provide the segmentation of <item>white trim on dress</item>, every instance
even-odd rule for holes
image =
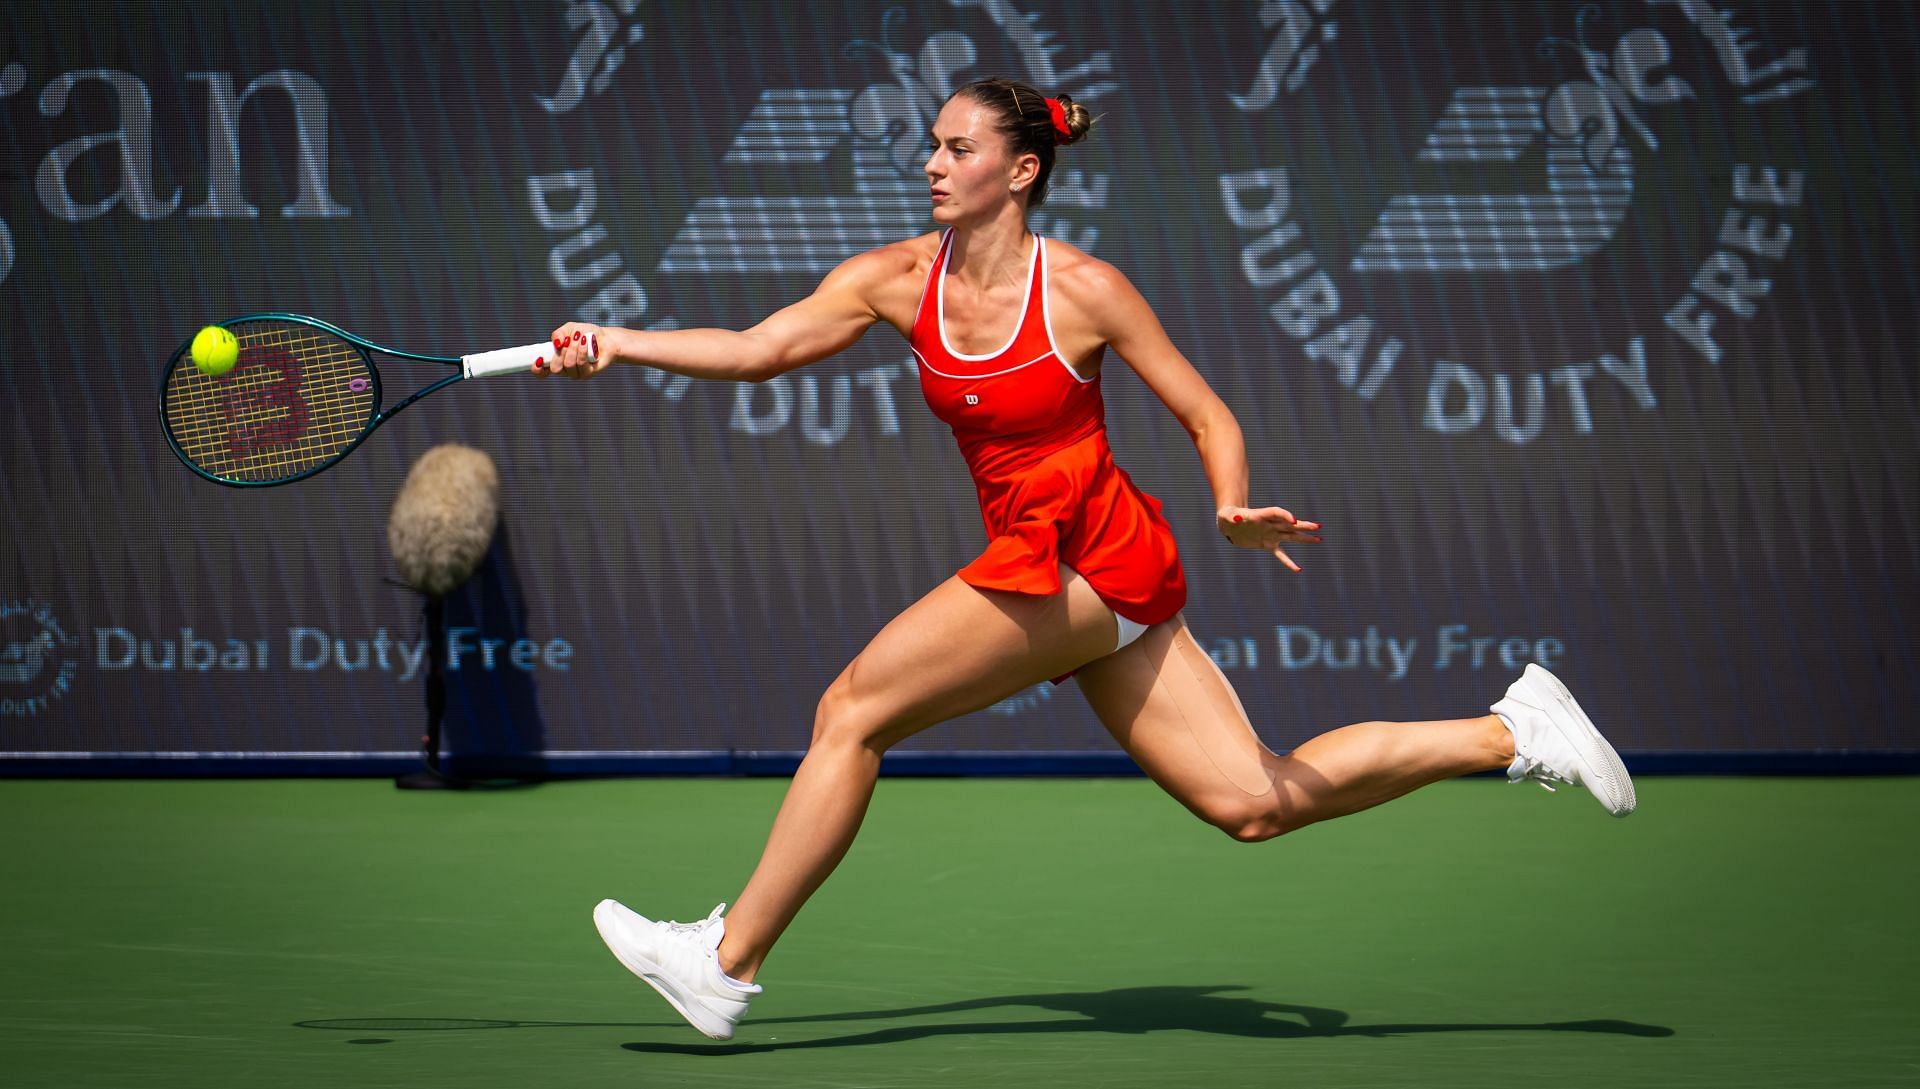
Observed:
[[[1013,346],[1023,328],[1027,311],[1033,297],[1035,263],[1040,263],[1043,250],[1043,239],[1036,235],[1034,262],[1030,265],[1023,296],[1023,302],[1019,317],[1008,341],[999,349],[982,354],[967,354],[956,351],[946,337],[944,317],[944,283],[951,252],[950,244],[942,255],[936,281],[936,312],[937,326],[942,348],[952,357],[965,361],[979,361],[991,359],[1003,354]],[[949,236],[954,228],[948,228]]]
[[[909,345],[910,350],[922,366],[931,372],[942,377],[959,380],[982,379],[1002,375],[1028,367],[1050,356],[1058,356],[1051,350],[1024,363],[998,371],[973,374],[950,374],[934,368],[918,350]]]
[[[1079,385],[1087,385],[1099,380],[1100,374],[1098,370],[1092,378],[1082,378],[1058,350],[1051,323],[1050,272],[1043,253],[1041,267],[1042,321],[1052,354]],[[1044,238],[1036,236],[1043,246]]]

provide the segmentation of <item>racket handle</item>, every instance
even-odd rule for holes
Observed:
[[[468,378],[488,377],[505,374],[530,373],[536,361],[555,355],[552,341],[502,349],[463,356],[461,362],[464,376]],[[589,350],[589,362],[597,359],[595,342]]]

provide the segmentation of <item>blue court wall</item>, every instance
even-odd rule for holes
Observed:
[[[985,539],[953,439],[920,401],[912,357],[886,327],[836,358],[758,386],[702,383],[637,369],[584,384],[503,381],[456,389],[410,410],[337,469],[292,487],[242,493],[197,480],[171,457],[155,416],[160,368],[201,323],[262,310],[306,311],[395,347],[453,354],[536,340],[568,318],[650,327],[751,325],[855,252],[931,229],[920,168],[931,111],[957,82],[1010,73],[1093,108],[1094,137],[1065,151],[1035,229],[1088,250],[1128,274],[1245,429],[1255,498],[1327,523],[1301,574],[1222,544],[1191,441],[1119,358],[1102,377],[1118,461],[1167,506],[1193,590],[1186,616],[1276,750],[1345,722],[1475,714],[1531,659],[1560,672],[1637,768],[1705,770],[1911,770],[1919,757],[1920,449],[1916,436],[1916,7],[1849,0],[1391,3],[1344,0],[1188,5],[978,1],[608,3],[10,4],[0,56],[0,768],[8,773],[383,772],[408,763],[423,716],[419,601],[391,583],[385,519],[411,460],[440,441],[485,448],[501,467],[511,606],[467,608],[446,662],[457,696],[449,727],[532,739],[555,771],[779,771],[807,744],[815,697],[888,619],[977,554]],[[901,747],[896,770],[1103,771],[1125,764],[1072,685],[1014,691]]]

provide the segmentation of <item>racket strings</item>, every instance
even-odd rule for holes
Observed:
[[[186,458],[208,474],[234,482],[255,483],[286,479],[312,471],[343,454],[360,436],[377,409],[378,383],[364,354],[355,346],[326,331],[298,322],[259,320],[230,325],[240,347],[236,366],[224,376],[209,376],[183,359],[172,370],[163,402],[165,423]]]

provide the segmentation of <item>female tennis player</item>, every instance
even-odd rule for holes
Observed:
[[[1183,623],[1186,582],[1162,508],[1113,463],[1105,431],[1100,380],[1110,351],[1153,391],[1192,436],[1215,499],[1217,529],[1229,545],[1268,554],[1298,572],[1289,550],[1321,541],[1321,526],[1276,506],[1250,507],[1243,435],[1232,414],[1172,343],[1144,298],[1114,266],[1027,230],[1025,214],[1043,201],[1057,146],[1082,140],[1093,120],[1084,107],[1008,79],[984,79],[956,90],[936,116],[924,169],[937,231],[857,255],[829,273],[813,294],[744,331],[701,329],[655,332],[563,324],[541,373],[584,378],[626,362],[706,379],[760,381],[835,355],[881,321],[908,339],[930,409],[952,428],[977,486],[989,543],[982,554],[886,625],[819,699],[810,747],[785,796],[759,863],[730,913],[692,923],[654,922],[609,899],[596,907],[593,919],[610,950],[710,1038],[727,1039],[758,986],[753,982],[774,943],[847,852],[869,803],[884,752],[913,734],[1047,680],[1071,675],[1101,721],[1149,777],[1196,815],[1238,840],[1256,842],[1379,804],[1435,781],[1504,766],[1512,779],[1585,785],[1616,816],[1635,807],[1632,784],[1618,758],[1555,677],[1531,664],[1488,716],[1416,723],[1365,722],[1331,730],[1282,757],[1262,746],[1231,686]]]

